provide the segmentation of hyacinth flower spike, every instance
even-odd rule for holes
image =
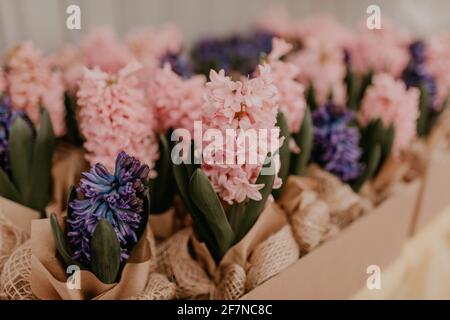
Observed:
[[[51,215],[51,224],[55,242],[59,255],[66,266],[74,264],[91,271],[104,283],[115,283],[120,277],[121,271],[129,258],[132,251],[144,234],[148,219],[150,204],[148,189],[146,185],[150,168],[122,151],[117,158],[114,173],[110,173],[103,164],[97,164],[91,167],[90,171],[84,172],[78,188],[72,188],[69,194],[67,221],[64,231],[60,225],[55,215]]]
[[[427,71],[426,64],[426,44],[422,41],[415,41],[409,46],[410,56],[410,60],[401,77],[408,88],[415,87],[420,90],[419,111],[419,117],[417,121],[417,135],[420,137],[428,136],[432,129],[447,105],[448,97],[439,105],[436,101],[436,91],[437,91],[435,78]]]
[[[55,137],[49,114],[45,109],[41,108],[41,120],[38,130],[34,129],[30,120],[23,115],[13,115],[10,110],[1,113],[10,120],[2,129],[2,147],[8,146],[2,157],[2,165],[0,168],[0,195],[40,212],[42,216],[45,216],[45,207],[50,199],[51,179],[51,167],[55,141]]]

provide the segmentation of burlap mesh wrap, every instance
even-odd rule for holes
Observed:
[[[31,265],[31,244],[29,239],[16,249],[8,259],[5,264],[0,277],[0,293],[2,299],[15,300],[36,300],[37,298],[32,292],[30,283]]]
[[[369,202],[365,200],[353,191],[349,185],[341,182],[339,178],[315,165],[311,165],[308,170],[306,175],[318,181],[318,189],[319,197],[327,203],[330,209],[330,217],[332,224],[340,228],[343,228],[365,212],[370,209],[371,206]]]
[[[308,169],[306,177],[299,177],[293,176],[289,177],[284,193],[279,202],[280,205],[289,217],[290,223],[294,236],[298,243],[302,253],[309,252],[325,240],[337,234],[340,229],[344,228],[355,219],[371,208],[370,202],[352,191],[349,185],[343,183],[335,176],[315,165],[311,165]]]
[[[149,278],[146,288],[142,294],[134,297],[129,298],[129,300],[173,300],[176,296],[176,286],[171,282],[163,275],[158,273],[152,273]]]
[[[314,179],[303,177],[290,177],[287,182],[285,192],[280,200],[280,204],[289,217],[294,236],[298,243],[302,252],[308,252],[320,244],[329,230],[331,225],[330,218],[330,210],[327,203],[320,199],[317,190],[317,183]]]
[[[263,242],[258,245],[250,256],[249,261],[249,269],[247,273],[247,291],[251,290],[279,273],[284,269],[298,260],[300,253],[299,248],[295,240],[290,226],[287,225]]]
[[[19,228],[11,223],[6,217],[5,218],[3,214],[0,210],[0,273],[6,261],[13,251],[19,246],[26,241],[29,237],[27,233],[23,231]]]
[[[238,299],[246,293],[297,261],[299,257],[299,248],[294,238],[290,227],[286,226],[256,246],[244,266],[234,263],[223,265],[215,266],[215,270],[209,271],[203,262],[212,258],[204,256],[205,252],[191,252],[190,240],[193,235],[191,229],[186,229],[179,232],[158,247],[158,271],[164,274],[177,285],[177,297],[183,299],[205,298],[222,299]],[[193,254],[197,256],[197,260],[193,258]]]
[[[234,300],[238,299],[245,294],[246,290],[246,286],[247,278],[246,273],[242,266],[234,263],[227,266],[222,272],[222,277],[220,283],[217,285],[214,296],[214,299],[221,300]]]
[[[188,228],[180,231],[168,239],[157,246],[157,261],[158,265],[157,270],[165,276],[176,285],[176,292],[177,298],[182,299],[209,298],[213,292],[215,286],[207,274],[203,269],[192,257],[189,251],[189,242],[192,235],[192,230]]]

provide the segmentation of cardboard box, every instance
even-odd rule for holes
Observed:
[[[377,265],[382,269],[387,266],[399,255],[408,236],[412,220],[416,207],[416,200],[418,196],[420,182],[416,181],[398,189],[395,195],[385,201],[377,208],[355,221],[345,229],[341,231],[337,237],[329,240],[301,258],[296,263],[245,295],[242,299],[349,299],[365,285],[368,278],[367,268],[371,265]]]
[[[418,201],[416,213],[412,223],[411,234],[415,234],[443,211],[446,207],[450,205],[450,152],[435,152],[431,156],[423,178],[423,182],[421,188],[420,197]]]
[[[40,214],[36,211],[22,205],[0,196],[0,211],[10,222],[29,234],[31,233],[31,221],[35,219],[40,219]]]

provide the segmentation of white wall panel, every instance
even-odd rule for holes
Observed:
[[[132,28],[144,25],[160,25],[166,22],[175,22],[182,28],[185,38],[189,42],[204,35],[219,34],[248,29],[256,18],[272,7],[285,6],[292,17],[304,18],[318,12],[328,12],[335,13],[343,23],[353,25],[365,18],[367,5],[375,3],[381,6],[382,17],[389,16],[394,22],[419,35],[425,35],[440,31],[450,31],[450,0],[377,0],[265,0],[103,0],[0,0],[0,54],[17,42],[26,39],[31,39],[37,42],[39,46],[47,50],[54,50],[63,42],[77,40],[83,32],[96,25],[113,25],[121,34]],[[70,4],[80,5],[82,12],[82,31],[67,30],[65,26],[66,16],[65,9]]]

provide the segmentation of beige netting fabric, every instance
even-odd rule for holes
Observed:
[[[327,203],[330,209],[330,217],[332,223],[342,229],[364,213],[371,209],[371,203],[354,192],[349,185],[341,182],[339,178],[315,165],[311,165],[308,170],[306,175],[318,181],[319,190],[317,190],[321,199]]]
[[[321,243],[329,232],[331,224],[330,209],[327,203],[320,199],[317,191],[318,185],[314,179],[306,177],[290,177],[287,182],[286,189],[280,201],[280,205],[288,215],[294,236],[298,243],[303,254],[310,251]]]
[[[221,280],[215,291],[214,299],[221,300],[234,300],[238,299],[245,294],[246,290],[246,284],[247,278],[246,273],[243,267],[238,264],[234,263],[229,265],[222,271],[222,275]]]
[[[207,298],[211,297],[214,291],[214,283],[198,262],[193,259],[189,249],[189,242],[192,235],[192,230],[188,228],[180,231],[168,239],[157,246],[157,261],[158,265],[157,270],[165,276],[176,285],[176,296],[180,299],[194,299]]]
[[[0,273],[3,268],[3,265],[14,250],[23,243],[29,238],[28,234],[16,226],[11,223],[0,211]]]
[[[176,286],[171,282],[163,275],[158,273],[152,273],[149,277],[147,285],[143,293],[137,296],[129,298],[129,300],[171,300],[175,299],[176,295]]]
[[[32,292],[30,283],[31,265],[31,245],[29,239],[16,249],[5,263],[3,270],[0,276],[0,293],[1,299],[14,300],[35,300],[39,299]]]
[[[280,230],[258,245],[251,254],[248,262],[249,264],[249,269],[247,273],[247,279],[246,288],[248,292],[263,283],[297,261],[299,259],[300,253],[299,247],[295,240],[290,226],[287,225]]]

